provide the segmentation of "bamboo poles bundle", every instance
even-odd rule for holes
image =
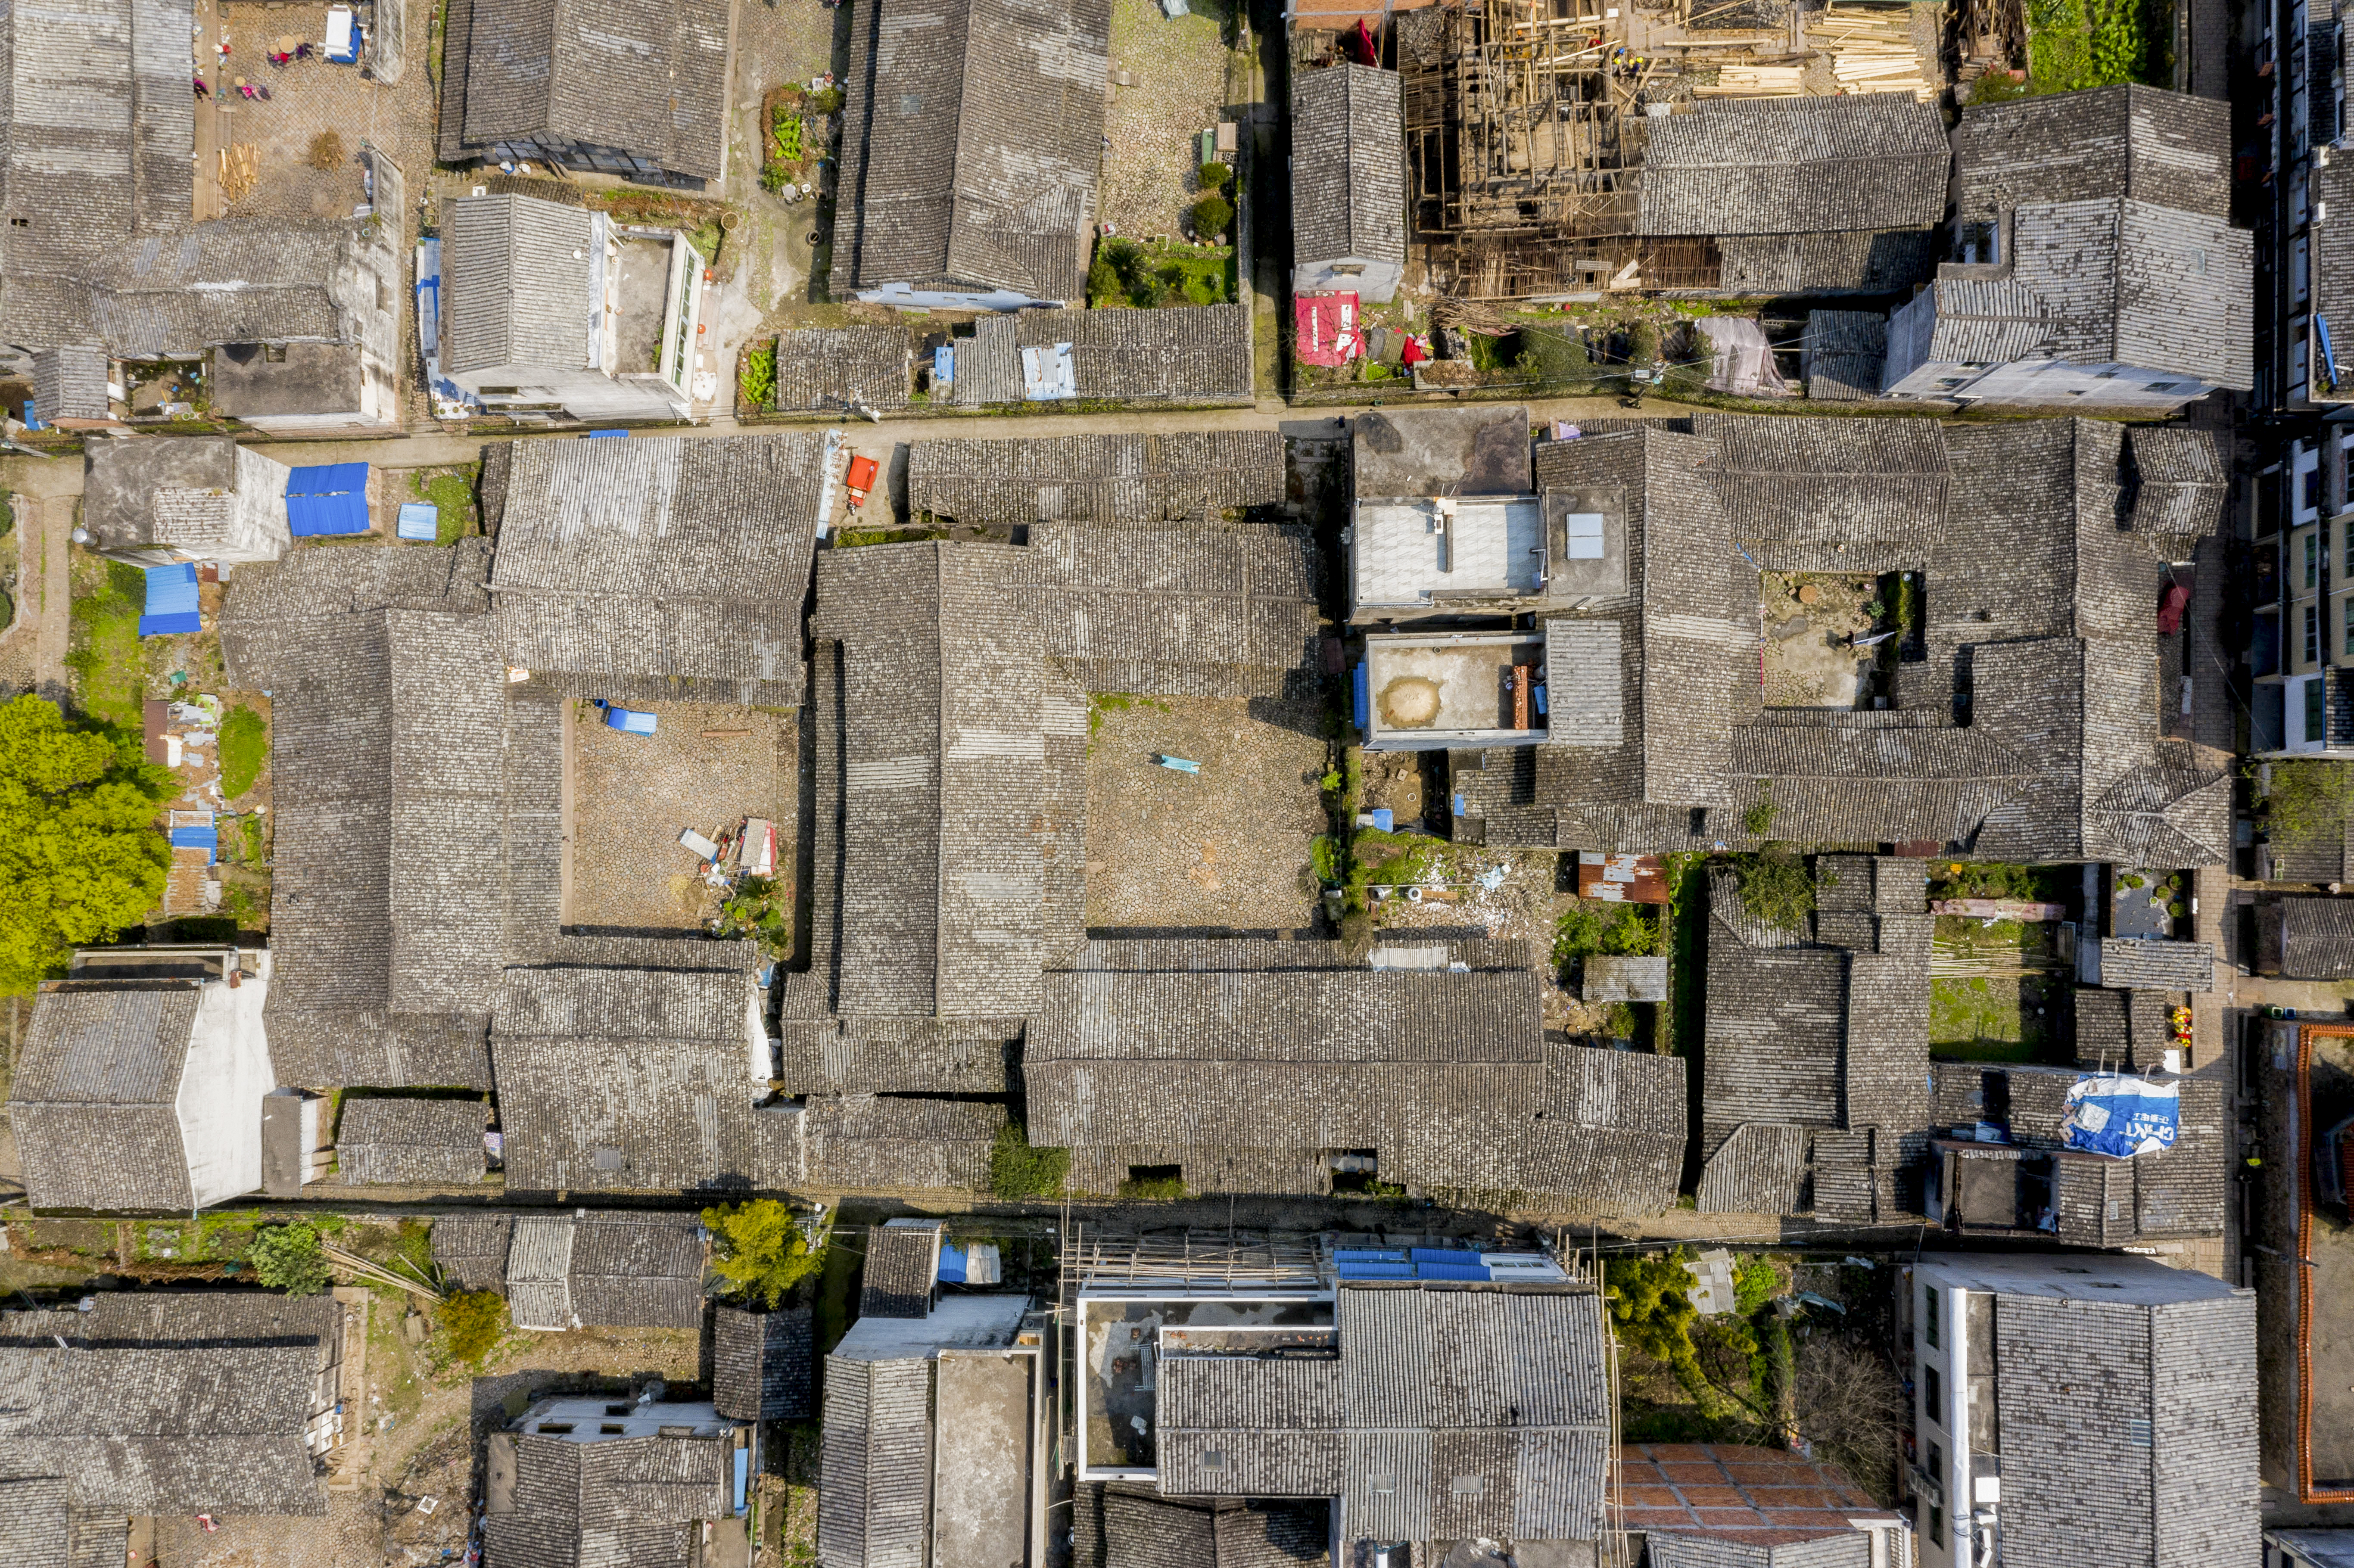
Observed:
[[[1804,67],[1728,63],[1720,68],[1715,83],[1697,85],[1692,89],[1695,97],[1733,98],[1795,97],[1803,95]]]
[[[237,143],[221,150],[218,154],[218,183],[225,199],[233,202],[242,197],[258,181],[258,150],[255,143]]]
[[[1911,8],[1833,5],[1807,26],[1807,41],[1831,56],[1834,79],[1843,92],[1910,91],[1919,101],[1932,100],[1936,92],[1911,37]]]
[[[394,1287],[433,1301],[443,1300],[444,1293],[429,1283],[390,1272],[387,1268],[330,1243],[322,1241],[322,1251],[332,1265],[340,1270],[376,1283]]]

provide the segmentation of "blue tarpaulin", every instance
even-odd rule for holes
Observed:
[[[1371,706],[1368,672],[1365,662],[1360,662],[1353,667],[1352,683],[1354,718],[1356,726],[1363,731],[1371,731]]]
[[[2162,1151],[2175,1143],[2179,1125],[2179,1086],[2125,1075],[2101,1075],[2078,1078],[2069,1091],[2063,1129],[2065,1145],[2070,1149],[2118,1159]]]
[[[955,378],[954,365],[955,355],[952,347],[943,344],[934,349],[933,376],[936,386],[944,387],[952,386]]]
[[[201,848],[207,852],[207,865],[217,862],[218,837],[217,826],[208,825],[175,827],[169,829],[169,840],[174,848]]]
[[[607,726],[635,735],[651,736],[657,732],[657,715],[651,712],[634,711],[614,706],[607,706],[605,720]]]
[[[965,1283],[967,1275],[966,1255],[952,1244],[942,1242],[937,1277],[942,1282]]]
[[[145,568],[146,588],[145,606],[137,629],[141,637],[193,632],[201,630],[196,568],[191,563]]]
[[[611,438],[627,439],[631,433],[629,429],[624,428],[593,429],[585,433],[588,438]]]
[[[1341,1279],[1405,1279],[1484,1281],[1492,1277],[1482,1255],[1475,1251],[1435,1248],[1388,1249],[1338,1247],[1333,1254],[1336,1272]]]
[[[369,524],[366,488],[369,465],[360,462],[297,468],[292,471],[285,494],[292,534],[297,537],[366,534]]]
[[[438,505],[429,502],[409,502],[400,505],[397,531],[398,538],[410,541],[435,542],[439,532]]]

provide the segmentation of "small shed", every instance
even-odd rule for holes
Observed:
[[[1669,960],[1664,957],[1596,955],[1584,959],[1582,998],[1585,1002],[1659,1001],[1666,999]]]
[[[193,564],[180,564],[145,567],[145,602],[137,630],[142,637],[190,633],[201,630],[197,568]]]
[[[369,531],[368,464],[358,462],[297,468],[291,471],[284,494],[292,535],[296,537],[361,535]]]

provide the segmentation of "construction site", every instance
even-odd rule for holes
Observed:
[[[1946,89],[1944,5],[1843,3],[1807,10],[1783,0],[1678,0],[1667,5],[1606,5],[1599,0],[1460,0],[1359,18],[1299,9],[1292,41],[1295,70],[1333,58],[1375,57],[1400,75],[1409,204],[1409,278],[1445,295],[1477,301],[1567,299],[1628,291],[1708,294],[1725,289],[1718,244],[1706,235],[1640,236],[1637,220],[1646,146],[1658,122],[1706,101],[1902,92],[1929,103]]]

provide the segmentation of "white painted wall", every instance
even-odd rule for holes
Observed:
[[[220,553],[219,559],[244,562],[276,561],[292,547],[292,535],[285,497],[292,468],[239,445],[236,450],[235,495],[229,530],[230,548]]]
[[[204,1207],[258,1190],[261,1183],[260,1116],[262,1097],[276,1086],[261,1016],[268,981],[249,977],[236,987],[217,980],[203,987],[175,1103],[196,1206]]]

